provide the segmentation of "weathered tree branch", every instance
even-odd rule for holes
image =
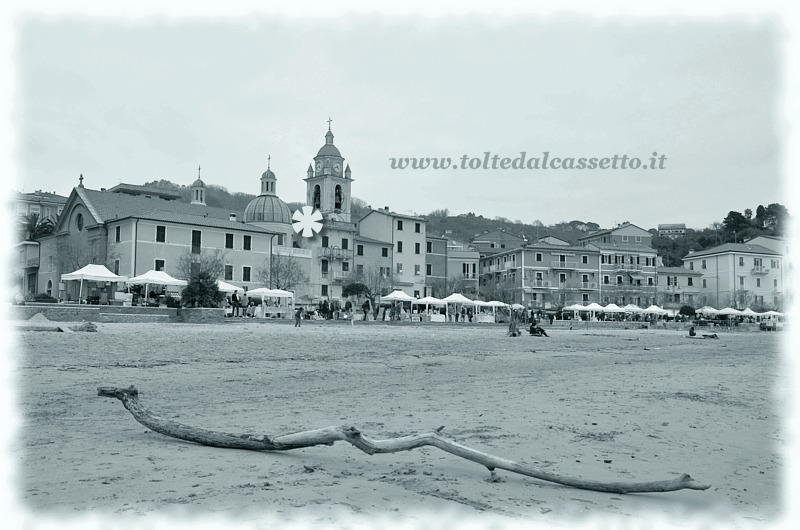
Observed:
[[[139,423],[160,434],[213,447],[266,451],[281,451],[321,445],[331,445],[337,441],[346,441],[369,455],[403,451],[425,446],[433,446],[449,453],[483,465],[495,476],[494,469],[501,469],[542,480],[586,490],[622,494],[629,493],[666,492],[684,489],[705,490],[711,486],[694,481],[687,473],[669,480],[638,482],[603,482],[586,480],[551,473],[473,449],[441,436],[442,426],[432,432],[383,440],[373,440],[365,436],[355,427],[337,426],[270,437],[266,435],[246,434],[235,435],[185,425],[165,419],[151,412],[140,403],[137,390],[132,386],[128,388],[98,387],[98,396],[118,398]]]

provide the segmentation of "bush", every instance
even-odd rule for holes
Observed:
[[[215,278],[211,276],[208,272],[201,271],[191,277],[188,284],[183,290],[181,294],[181,304],[185,307],[216,308],[224,298],[224,293],[220,292]]]
[[[686,305],[685,305],[680,308],[679,313],[679,314],[684,315],[691,317],[695,316],[695,310],[692,306]]]
[[[57,303],[57,300],[51,296],[45,293],[39,293],[34,296],[34,300],[32,300],[36,302],[47,303]]]

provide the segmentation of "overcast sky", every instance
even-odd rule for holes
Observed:
[[[353,170],[353,195],[376,207],[423,214],[439,208],[546,224],[577,219],[608,225],[628,220],[645,228],[677,221],[699,229],[733,211],[784,200],[780,106],[783,97],[779,32],[771,22],[752,23],[747,19],[632,19],[625,22],[600,21],[587,17],[515,18],[486,24],[478,18],[451,18],[438,22],[399,17],[352,16],[330,20],[287,20],[262,16],[236,20],[187,19],[179,23],[140,23],[82,18],[29,18],[22,20],[16,59],[19,92],[14,103],[21,191],[43,189],[67,195],[82,173],[90,189],[163,178],[188,186],[196,177],[199,164],[204,182],[255,195],[270,154],[279,196],[288,202],[305,200],[305,171],[324,140],[329,115],[337,146]],[[653,152],[666,156],[665,170],[391,170],[390,157],[482,157],[485,150],[503,157],[533,156],[602,157],[625,154],[648,160]]]

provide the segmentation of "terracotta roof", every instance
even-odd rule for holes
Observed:
[[[634,252],[649,252],[655,253],[656,249],[644,244],[625,244],[605,243],[594,241],[586,243],[602,250],[614,250]]]

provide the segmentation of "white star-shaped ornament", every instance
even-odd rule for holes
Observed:
[[[315,210],[310,206],[303,206],[302,210],[296,210],[292,215],[294,232],[299,234],[303,237],[309,238],[320,232],[322,228],[322,223],[320,222],[323,218],[322,214],[317,210]]]

